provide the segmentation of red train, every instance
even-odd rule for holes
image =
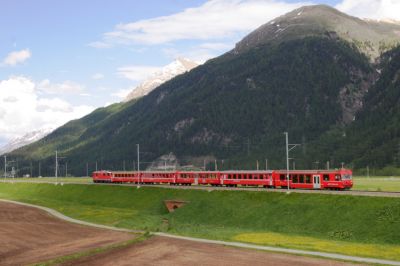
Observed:
[[[276,170],[254,171],[250,170],[238,171],[144,171],[140,172],[128,171],[103,171],[94,171],[92,176],[95,183],[125,183],[148,184],[192,185],[206,185],[231,187],[244,186],[261,186],[269,188],[287,188],[288,184],[286,170]],[[293,189],[331,189],[340,190],[349,189],[353,186],[352,175],[352,171],[348,169],[340,169],[336,170],[289,170],[289,187]]]

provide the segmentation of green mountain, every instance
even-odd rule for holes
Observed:
[[[267,157],[270,168],[284,168],[284,131],[289,132],[290,142],[302,144],[293,154],[297,167],[314,167],[313,162],[329,160],[332,167],[338,167],[341,162],[354,163],[361,167],[370,162],[370,157],[365,157],[363,152],[347,153],[346,148],[357,150],[358,145],[369,148],[369,140],[379,139],[384,145],[373,146],[381,153],[386,145],[384,128],[390,124],[395,127],[395,119],[378,119],[373,127],[381,133],[368,134],[363,130],[370,127],[374,111],[386,101],[395,101],[397,82],[391,83],[398,72],[391,58],[395,55],[396,49],[377,58],[377,54],[394,46],[399,26],[387,23],[367,22],[346,15],[326,6],[312,6],[298,9],[262,26],[239,42],[233,50],[165,83],[136,102],[131,102],[97,110],[84,118],[68,123],[40,141],[17,150],[8,155],[19,159],[21,172],[28,172],[30,160],[36,164],[41,161],[43,174],[54,172],[54,153],[57,149],[73,174],[82,175],[86,173],[86,162],[93,171],[95,161],[101,169],[132,169],[136,154],[136,143],[141,145],[141,169],[147,168],[148,163],[166,154],[174,153],[183,165],[188,164],[203,166],[204,160],[212,167],[213,160],[218,160],[219,168],[255,168],[257,159],[261,165]],[[382,165],[391,164],[393,160],[387,160]],[[373,58],[380,64],[371,63]],[[387,89],[392,83],[393,90]],[[383,108],[382,113],[388,115]]]
[[[343,13],[331,7],[323,5],[315,5],[302,7],[275,19],[263,25],[251,33],[236,45],[234,52],[246,51],[249,48],[267,43],[278,43],[304,37],[317,36],[326,35],[333,39],[338,38],[356,45],[359,50],[368,56],[371,60],[376,58],[383,52],[394,47],[400,43],[400,25],[394,23],[380,22],[372,20],[363,20]]]

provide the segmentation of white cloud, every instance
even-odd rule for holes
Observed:
[[[73,105],[66,101],[58,98],[44,98],[40,96],[37,86],[33,81],[25,77],[19,76],[15,76],[4,80],[0,80],[0,139],[11,139],[22,135],[35,129],[52,128],[60,126],[68,121],[81,117],[91,112],[94,108],[86,105]]]
[[[292,3],[276,0],[211,0],[198,7],[185,9],[181,12],[170,15],[123,24],[117,25],[114,31],[103,34],[103,40],[99,43],[112,45],[116,43],[129,44],[162,44],[180,40],[217,40],[235,36],[237,34],[243,34],[248,32],[276,17],[303,5],[310,4],[304,2]]]
[[[85,86],[82,85],[75,82],[71,81],[68,80],[61,83],[51,83],[50,80],[46,79],[38,83],[37,88],[38,90],[51,94],[66,94],[64,93],[73,94],[80,94],[85,90]]]
[[[117,75],[121,77],[129,79],[135,81],[140,81],[144,80],[156,72],[162,69],[162,67],[146,66],[142,66],[138,65],[140,66],[129,66],[121,67],[117,69]]]
[[[22,63],[24,62],[31,57],[31,53],[29,49],[23,49],[25,50],[17,51],[16,51],[9,53],[3,61],[2,65],[14,66],[20,63]]]
[[[348,14],[362,18],[379,19],[377,20],[384,19],[389,19],[400,20],[400,0],[343,0],[342,2],[336,5],[336,8],[343,12],[348,13]]]
[[[95,42],[92,42],[88,44],[87,45],[91,47],[99,49],[110,48],[113,46],[109,43],[98,41]]]
[[[103,79],[104,77],[104,75],[100,73],[97,73],[93,74],[91,78],[95,80]]]
[[[113,96],[117,97],[121,99],[125,99],[128,94],[133,90],[131,89],[122,89],[116,92],[111,94]]]
[[[179,49],[169,47],[167,48],[163,48],[162,51],[168,58],[173,59],[182,57],[185,58],[189,58],[197,63],[202,64],[209,59],[217,56],[229,50],[234,48],[234,43],[216,42],[208,42],[204,43],[190,47],[187,47]]]

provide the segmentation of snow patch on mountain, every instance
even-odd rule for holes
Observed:
[[[178,75],[182,74],[198,66],[199,64],[195,62],[185,58],[179,58],[174,61],[153,74],[146,80],[134,88],[126,97],[122,102],[127,102],[134,99],[142,97],[146,95],[156,88],[162,84]]]
[[[27,133],[22,136],[14,138],[9,142],[1,147],[0,148],[0,154],[3,154],[8,153],[14,150],[24,146],[32,143],[46,136],[51,133],[54,129],[52,128],[46,128]]]

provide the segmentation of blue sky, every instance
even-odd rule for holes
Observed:
[[[230,50],[238,40],[260,25],[299,6],[306,4],[327,4],[353,15],[372,18],[389,17],[399,19],[400,5],[399,0],[370,0],[314,1],[230,0],[194,1],[181,0],[169,1],[131,1],[125,0],[99,1],[1,0],[0,31],[0,101],[4,101],[3,110],[0,104],[0,145],[10,139],[38,128],[59,126],[71,119],[79,117],[98,107],[121,100],[120,96],[132,89],[151,72],[181,56],[201,62]],[[135,72],[126,74],[126,68]]]

